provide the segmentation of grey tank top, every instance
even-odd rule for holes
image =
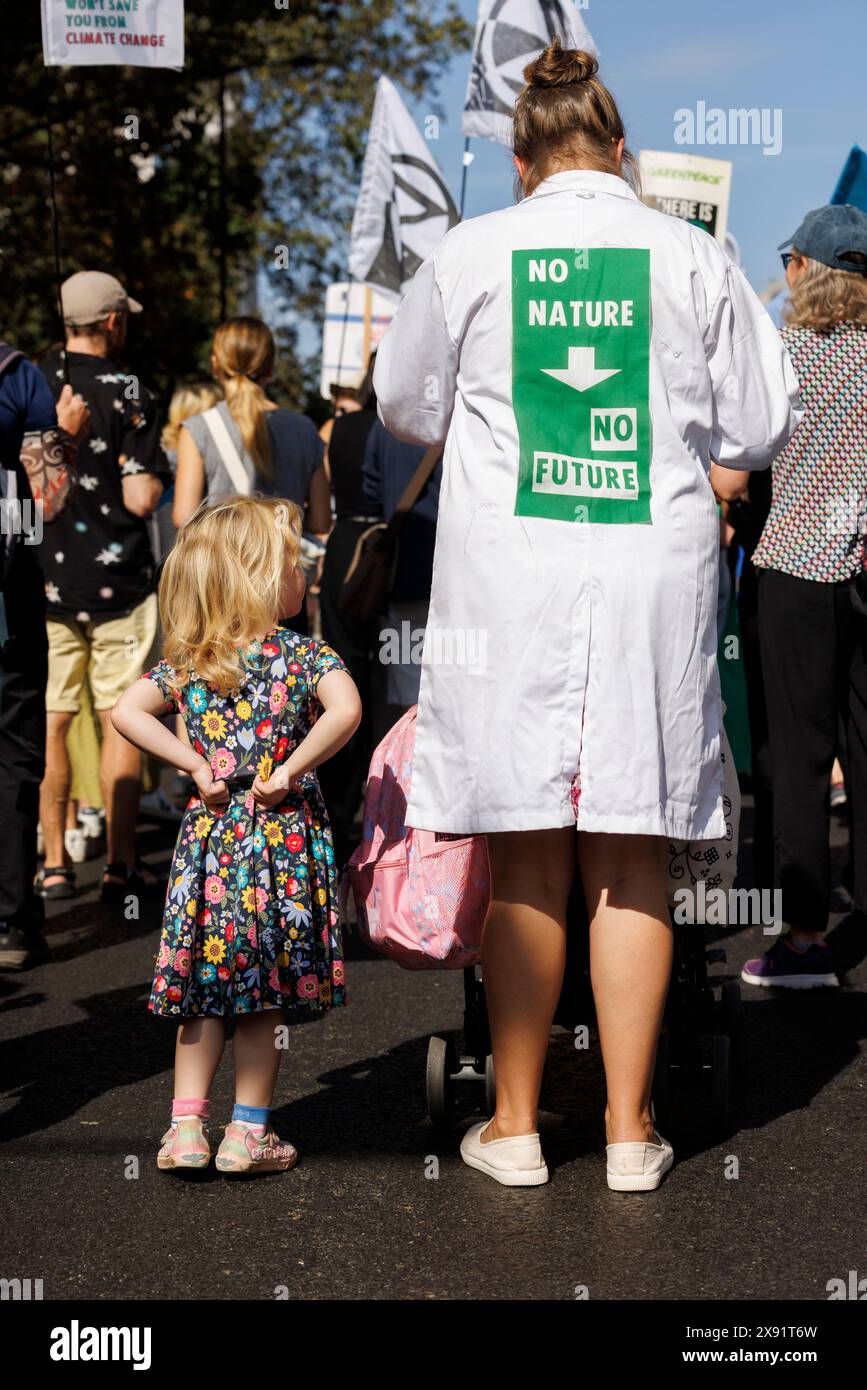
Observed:
[[[308,500],[310,481],[314,473],[322,465],[323,447],[313,422],[303,414],[285,409],[268,411],[266,421],[270,439],[273,477],[267,478],[257,474],[251,458],[244,447],[239,430],[226,403],[222,400],[217,407],[251,482],[251,490],[271,496],[284,497],[303,508]],[[184,426],[189,432],[203,460],[205,476],[205,496],[211,499],[234,492],[235,488],[207,426],[200,414],[184,420]]]

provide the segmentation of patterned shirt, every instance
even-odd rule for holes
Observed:
[[[146,520],[128,511],[123,502],[122,478],[141,473],[158,474],[166,485],[170,479],[169,466],[161,447],[157,411],[148,391],[106,358],[74,352],[68,354],[70,385],[83,396],[91,411],[90,431],[79,449],[78,489],[57,519],[46,526],[39,556],[45,580],[48,617],[62,614],[84,623],[93,618],[104,620],[130,612],[153,590],[153,560]],[[61,360],[54,355],[42,367],[56,398],[62,391],[64,376]]]
[[[863,567],[867,526],[867,329],[848,321],[823,334],[801,326],[784,327],[782,334],[799,380],[805,415],[793,438],[773,463],[772,500],[770,512],[752,562],[758,567],[778,570],[797,577],[827,583],[844,582]]]

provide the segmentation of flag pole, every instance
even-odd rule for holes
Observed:
[[[218,243],[220,323],[226,322],[227,312],[228,269],[226,220],[227,216],[226,181],[226,71],[221,69],[218,84],[219,126],[218,143],[218,216],[219,220]]]
[[[462,176],[459,209],[459,215],[461,222],[464,217],[465,200],[468,168],[473,158],[469,151],[470,141],[470,137],[466,136],[464,142]]]
[[[56,305],[60,326],[61,340],[61,359],[65,384],[70,384],[69,371],[66,349],[66,338],[62,307],[60,250],[59,241],[59,220],[56,196],[55,167],[51,103],[51,91],[49,85],[46,104],[46,121],[49,185],[53,250]]]
[[[346,333],[346,328],[349,314],[351,290],[355,282],[350,273],[350,277],[347,281],[345,303],[336,375],[336,384],[339,389],[341,376]],[[332,413],[336,408],[336,401],[332,398]]]

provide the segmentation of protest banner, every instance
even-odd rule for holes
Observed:
[[[467,138],[478,136],[492,139],[512,148],[512,116],[516,98],[523,85],[523,69],[557,36],[565,47],[582,49],[598,58],[598,50],[580,12],[582,6],[570,0],[480,0],[470,73],[461,130]]]
[[[349,269],[353,279],[399,293],[408,285],[422,261],[433,251],[447,230],[458,222],[458,213],[435,159],[393,84],[386,77],[379,78],[363,167],[361,187],[352,224]]]
[[[643,200],[647,206],[681,218],[706,231],[724,247],[730,195],[732,166],[730,162],[691,154],[644,150],[640,154]]]
[[[182,69],[184,64],[184,0],[41,0],[44,65],[125,65]]]

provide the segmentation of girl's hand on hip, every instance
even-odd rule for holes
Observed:
[[[209,764],[203,761],[192,774],[196,786],[207,810],[217,812],[224,810],[228,806],[229,794],[225,781],[221,780],[215,781],[212,770]]]

